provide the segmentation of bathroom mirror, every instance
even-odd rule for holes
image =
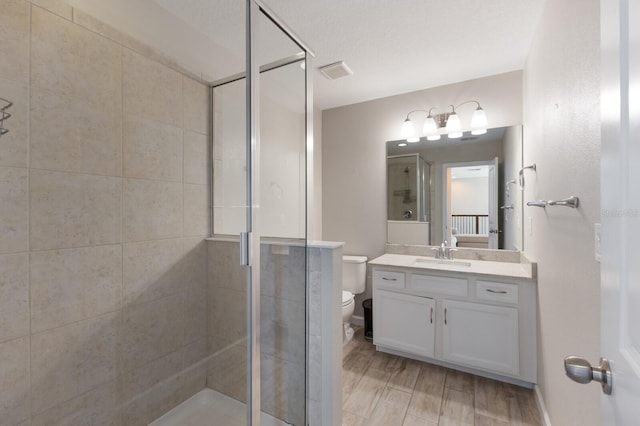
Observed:
[[[438,245],[446,239],[451,246],[462,247],[523,250],[523,214],[522,195],[517,185],[518,172],[522,166],[522,125],[490,129],[486,134],[475,136],[465,133],[461,139],[449,139],[445,136],[437,141],[429,141],[424,138],[413,144],[403,140],[387,142],[387,242],[397,244]],[[417,217],[409,206],[418,207],[412,202],[414,191],[416,200],[423,190],[425,213]],[[418,158],[413,178],[411,168],[397,166],[398,158]],[[420,172],[420,161],[424,162],[422,179],[418,179]],[[411,210],[411,215],[404,210]]]

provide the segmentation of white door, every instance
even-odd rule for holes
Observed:
[[[609,359],[613,375],[612,382],[612,395],[602,395],[602,425],[636,425],[640,418],[640,183],[640,27],[640,0],[601,0],[602,57],[602,119],[601,204],[602,208],[601,309],[601,355]]]
[[[498,249],[499,243],[499,232],[500,232],[498,220],[498,181],[499,183],[498,174],[498,157],[493,158],[493,164],[489,166],[488,183],[488,198],[489,196],[488,205],[488,231],[489,235],[488,240],[488,249]]]

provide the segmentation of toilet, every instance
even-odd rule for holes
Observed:
[[[366,282],[366,265],[367,257],[363,256],[343,256],[342,289],[342,315],[344,332],[343,333],[343,343],[346,343],[352,339],[354,332],[350,323],[355,307],[354,295],[365,292]]]

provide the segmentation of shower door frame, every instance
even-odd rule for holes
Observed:
[[[305,133],[306,137],[305,198],[305,246],[308,238],[310,202],[309,192],[311,180],[309,171],[312,164],[313,140],[313,109],[311,72],[312,67],[311,58],[315,55],[300,38],[272,11],[261,0],[246,0],[246,62],[247,66],[246,81],[246,108],[247,189],[247,221],[246,232],[240,235],[241,257],[247,263],[247,321],[248,333],[247,416],[247,426],[260,426],[261,398],[260,387],[261,383],[260,308],[260,239],[261,235],[259,227],[260,203],[260,78],[261,68],[258,62],[258,51],[253,47],[258,45],[258,20],[261,13],[273,23],[299,47],[305,52]],[[305,380],[305,424],[309,425],[308,412],[308,336],[309,326],[308,309],[305,309],[305,343],[306,347]],[[306,307],[308,308],[308,293],[306,290]]]

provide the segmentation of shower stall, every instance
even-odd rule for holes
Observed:
[[[111,0],[0,0],[0,25],[4,39],[0,46],[0,97],[12,106],[9,114],[2,112],[0,141],[0,425],[308,425],[308,390],[307,193],[312,131],[311,51],[268,6],[257,0],[236,1]]]

